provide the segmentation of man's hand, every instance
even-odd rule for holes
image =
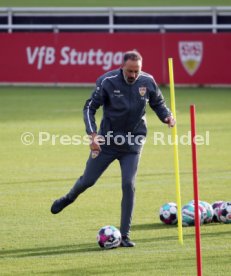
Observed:
[[[174,120],[173,116],[170,116],[166,118],[165,117],[164,122],[167,123],[169,128],[172,127],[174,127],[176,123],[175,118]]]
[[[89,139],[90,137],[90,147],[91,151],[99,151],[100,153],[101,149],[100,146],[97,142],[97,133],[91,133]]]
[[[98,133],[93,133],[91,134],[90,135],[90,148],[92,152],[98,152],[98,154],[101,150],[100,144],[101,145],[105,143],[105,141],[104,137],[97,134]]]

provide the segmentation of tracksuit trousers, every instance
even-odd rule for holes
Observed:
[[[131,224],[134,205],[135,193],[135,181],[137,170],[138,165],[140,157],[140,153],[134,152],[122,152],[117,150],[113,148],[107,147],[102,146],[102,150],[99,155],[95,158],[89,157],[86,166],[84,173],[76,182],[70,191],[67,195],[69,199],[73,201],[82,193],[87,189],[95,184],[98,179],[101,175],[113,161],[117,159],[120,164],[122,180],[122,193],[121,210],[121,214],[120,231],[122,236],[128,236],[130,230]]]

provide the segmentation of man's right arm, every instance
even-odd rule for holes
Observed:
[[[100,81],[97,81],[95,90],[92,94],[91,98],[86,101],[83,111],[84,120],[87,134],[90,136],[90,147],[91,151],[95,153],[101,151],[100,144],[98,143],[97,126],[95,120],[95,114],[97,110],[103,103],[102,88],[100,84]]]
[[[97,128],[95,118],[95,114],[97,110],[103,103],[102,88],[98,80],[96,83],[96,87],[93,93],[92,94],[91,98],[87,100],[84,106],[83,113],[84,120],[87,134],[97,133]]]

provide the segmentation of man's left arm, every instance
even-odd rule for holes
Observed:
[[[150,91],[149,98],[149,103],[150,107],[154,110],[157,115],[162,122],[168,124],[169,127],[174,127],[175,123],[176,123],[170,110],[166,105],[165,100],[161,91],[158,86],[154,83],[153,85],[153,89],[154,90]]]

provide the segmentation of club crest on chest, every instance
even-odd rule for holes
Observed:
[[[145,87],[139,87],[139,93],[142,97],[146,94],[147,90],[147,88]]]

